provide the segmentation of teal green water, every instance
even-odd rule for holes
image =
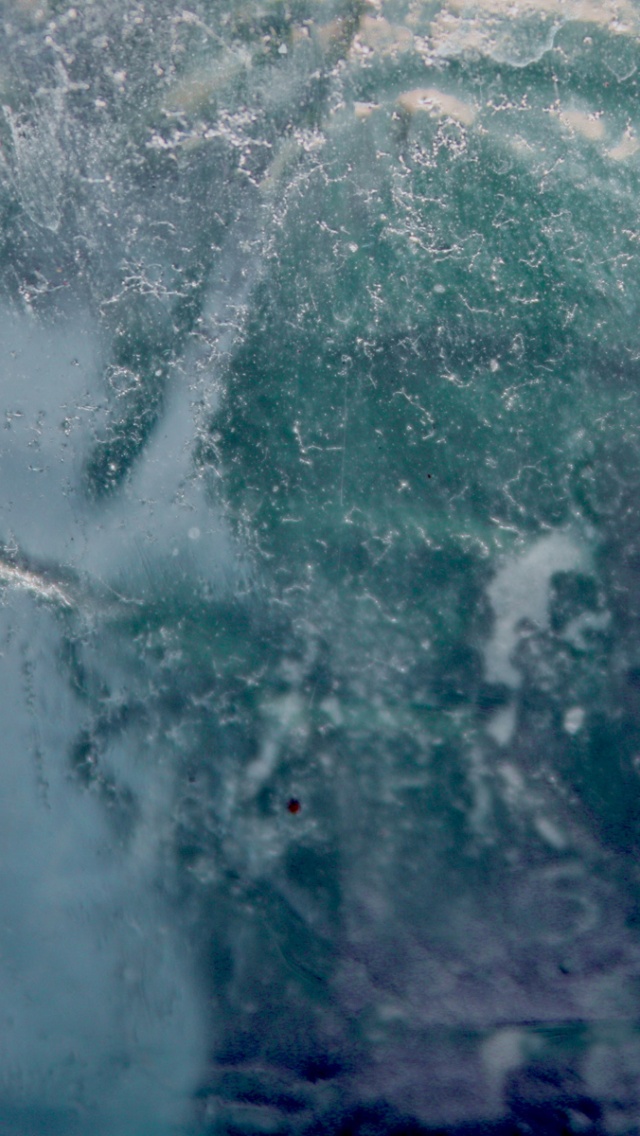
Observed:
[[[8,1133],[99,1132],[105,1136],[442,1132],[630,1134],[640,1125],[638,874],[640,735],[640,433],[638,318],[640,10],[629,0],[531,0],[519,3],[213,4],[177,10],[161,4],[3,5],[0,56],[0,384],[6,428],[0,453],[2,792],[4,930],[0,932],[0,1128]]]

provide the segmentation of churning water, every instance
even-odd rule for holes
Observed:
[[[197,0],[183,7],[164,0],[2,0],[0,7],[0,384],[0,1136],[385,1136],[424,1132],[628,1136],[640,1132],[640,8],[631,0]]]

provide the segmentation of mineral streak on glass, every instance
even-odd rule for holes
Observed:
[[[640,4],[634,0],[151,0],[0,0],[0,796],[0,1136],[475,1136],[637,1136],[640,1126]]]

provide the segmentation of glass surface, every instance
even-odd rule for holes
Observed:
[[[0,1136],[382,1136],[424,1133],[632,1136],[640,1131],[640,87],[640,8],[634,0],[271,0],[82,0],[2,0],[0,25]]]

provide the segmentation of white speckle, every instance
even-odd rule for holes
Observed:
[[[497,1030],[483,1043],[481,1052],[482,1060],[494,1091],[501,1094],[504,1081],[507,1075],[522,1063],[524,1055],[524,1043],[526,1036],[521,1030],[508,1027]]]
[[[558,851],[563,850],[566,846],[566,841],[563,835],[556,825],[548,818],[542,816],[535,817],[535,827],[541,837],[552,847]]]
[[[437,117],[452,119],[466,126],[470,126],[474,121],[476,114],[475,108],[452,95],[435,88],[417,88],[403,93],[397,98],[398,105],[411,115],[423,111]]]
[[[354,113],[357,119],[365,119],[369,117],[373,111],[378,108],[378,104],[371,103],[367,103],[356,101],[354,104]]]
[[[433,288],[434,293],[439,294],[443,294],[446,290],[444,285],[440,284],[436,284]]]
[[[201,536],[201,530],[197,527],[193,527],[188,530],[188,538],[193,541],[199,540]]]
[[[26,590],[45,599],[51,600],[65,607],[73,607],[72,599],[61,586],[54,582],[47,581],[44,577],[27,569],[18,567],[0,560],[0,582]]]
[[[609,157],[613,160],[618,162],[623,161],[634,156],[640,148],[640,143],[633,130],[633,128],[629,127],[618,144],[607,151]]]
[[[497,359],[494,358],[490,360],[489,367],[491,372],[494,373],[499,369],[499,363]]]
[[[407,1016],[405,1008],[399,1001],[388,1001],[379,1004],[377,1008],[377,1015],[380,1020],[386,1022],[390,1022],[406,1020]]]
[[[554,573],[575,571],[586,566],[588,556],[566,532],[554,532],[540,539],[520,556],[509,559],[497,573],[487,590],[495,616],[493,634],[485,650],[486,677],[489,681],[505,683],[515,688],[520,685],[521,677],[511,659],[518,643],[520,625],[525,621],[543,630],[548,626],[549,583]]]
[[[593,141],[601,140],[605,134],[605,128],[604,123],[599,115],[582,111],[571,107],[560,112],[559,117],[562,124],[571,131],[579,134],[588,140]]]
[[[304,727],[304,703],[296,692],[275,699],[264,708],[271,721],[271,728],[267,730],[266,737],[261,747],[258,757],[251,762],[246,771],[245,792],[247,797],[256,792],[272,773],[278,762],[286,735],[291,729]]]
[[[588,611],[580,614],[568,623],[561,634],[563,638],[579,650],[588,650],[590,636],[594,633],[601,632],[606,629],[610,622],[610,612],[606,611],[594,612]]]
[[[581,728],[584,722],[585,716],[585,712],[583,708],[579,706],[574,706],[567,710],[564,716],[563,725],[566,732],[572,735],[576,734]]]
[[[521,798],[525,791],[525,785],[520,771],[513,765],[509,763],[505,763],[500,766],[498,771],[504,782],[506,793],[511,801],[515,801]]]
[[[513,734],[516,722],[516,708],[514,704],[499,708],[491,717],[486,727],[487,733],[495,740],[498,745],[503,746],[507,744],[511,739]]]

